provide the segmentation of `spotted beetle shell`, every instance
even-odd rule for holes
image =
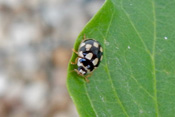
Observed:
[[[78,51],[78,55],[79,57],[77,65],[78,65],[78,69],[84,76],[87,73],[92,72],[95,68],[99,66],[101,59],[102,61],[103,54],[103,50],[99,42],[95,40],[91,39],[85,39],[87,40],[82,41],[79,47]]]

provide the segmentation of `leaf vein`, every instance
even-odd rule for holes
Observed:
[[[84,86],[86,93],[87,97],[93,110],[96,115],[97,117],[98,115],[96,111],[90,98],[89,94],[87,90],[86,84],[84,82]]]
[[[110,81],[112,89],[116,98],[116,99],[124,113],[127,117],[129,117],[129,116],[126,110],[118,96],[118,94],[114,86],[110,73],[108,69],[109,69],[106,59],[107,59],[105,54],[104,56],[105,64],[107,72],[108,77]],[[111,26],[111,24],[113,20],[114,13],[113,11],[111,18],[107,29],[106,34],[104,37],[104,54],[106,52],[105,43],[107,37],[109,32],[109,30]]]
[[[147,53],[151,56],[151,54],[146,45],[144,41],[143,40],[143,39],[135,26],[131,19],[129,15],[123,7],[123,4],[121,2],[121,8],[127,17],[131,25],[135,31],[143,45]]]
[[[156,76],[155,61],[155,53],[156,39],[157,34],[156,31],[156,16],[155,5],[155,1],[152,1],[153,13],[153,24],[154,28],[153,26],[154,30],[153,45],[152,60],[153,74],[153,85],[155,100],[155,104],[156,116],[158,117],[159,115],[158,103],[157,98],[157,85]]]

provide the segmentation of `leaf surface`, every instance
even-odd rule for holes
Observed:
[[[74,72],[71,71],[78,67],[69,64],[68,72],[67,87],[72,98],[76,106],[80,116],[97,116],[101,117],[116,116],[122,117],[127,116],[131,116],[135,117],[146,116],[152,117],[157,116],[174,116],[175,108],[175,41],[175,0],[107,0],[99,11],[85,27],[78,38],[74,47],[77,50],[85,33],[87,38],[92,38],[98,40],[101,44],[103,46],[104,54],[103,60],[98,68],[89,79],[91,83],[86,83],[83,79]],[[77,56],[74,53],[70,61],[74,61]]]

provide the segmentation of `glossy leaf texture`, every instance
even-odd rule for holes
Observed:
[[[86,83],[83,79],[74,72],[71,72],[78,66],[69,64],[68,72],[67,87],[71,97],[73,100],[80,116],[87,117],[93,117],[97,116],[102,117],[116,116],[123,117],[127,116],[136,117],[144,116],[151,117],[170,117],[174,116],[175,108],[175,34],[175,0],[107,0],[99,11],[85,27],[78,37],[74,47],[77,51],[79,45],[85,33],[87,38],[92,38],[98,40],[104,48],[104,55],[103,60],[98,68],[94,71],[93,75],[89,78],[90,82]],[[74,61],[77,56],[74,53],[70,61]]]

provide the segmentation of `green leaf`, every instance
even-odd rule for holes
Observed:
[[[76,41],[74,48],[77,50],[84,34],[89,38],[97,39],[102,44],[104,51],[104,58],[98,69],[95,70],[93,74],[89,79],[91,83],[86,83],[83,79],[74,72],[71,71],[78,66],[69,64],[68,73],[67,87],[72,98],[76,106],[80,116],[95,117],[93,116],[106,117],[112,116],[114,117],[118,116],[120,117],[129,116],[138,117],[142,116],[153,117],[155,116],[170,117],[174,116],[175,108],[175,34],[175,0],[107,0],[99,11],[85,27]],[[73,54],[71,61],[74,61],[77,55]]]

